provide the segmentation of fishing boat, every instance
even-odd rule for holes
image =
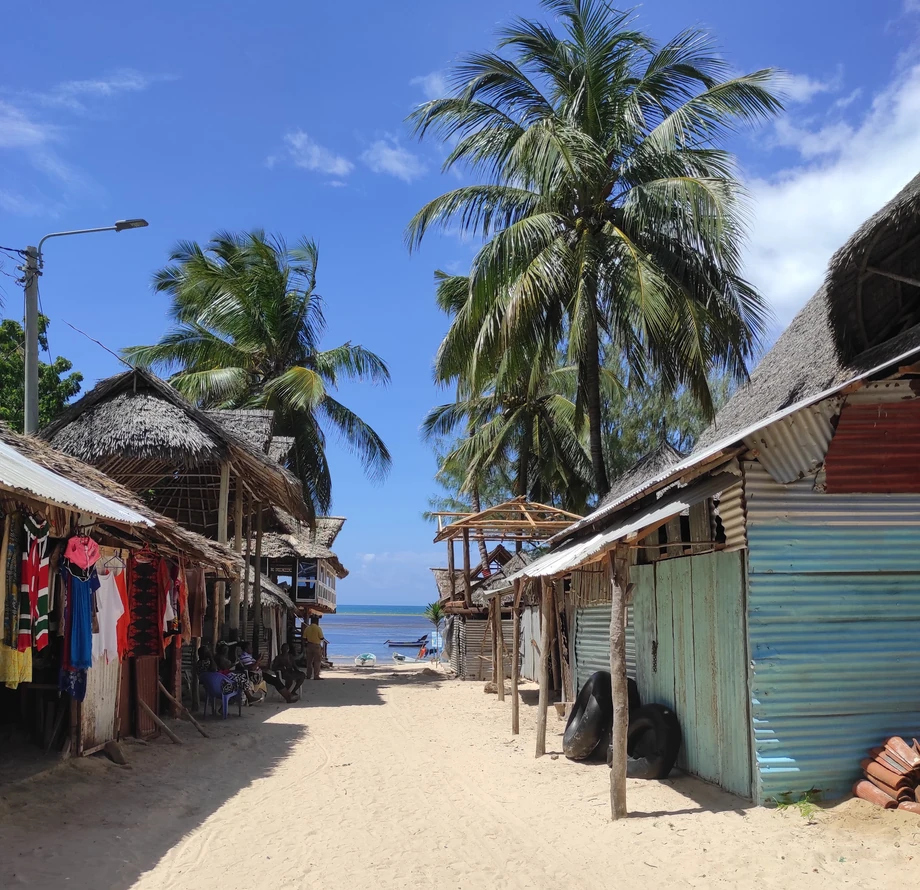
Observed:
[[[417,639],[409,641],[387,640],[384,643],[391,648],[418,648],[426,644],[428,638],[428,634],[426,634]]]
[[[376,666],[376,656],[372,653],[364,653],[354,657],[354,662],[355,666]]]

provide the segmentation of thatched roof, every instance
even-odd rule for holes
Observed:
[[[268,452],[270,458],[275,462],[287,467],[291,460],[291,455],[294,445],[294,438],[287,436],[273,436],[269,445]]]
[[[218,410],[206,410],[206,414],[240,439],[262,453],[268,453],[272,435],[274,419],[274,411],[265,409],[222,409]]]
[[[298,521],[288,513],[276,507],[269,515],[267,530],[263,532],[262,545],[262,556],[269,558],[325,559],[331,566],[337,577],[341,579],[348,575],[348,571],[341,563],[331,547],[346,521],[345,517],[317,517],[313,528],[306,524]],[[250,545],[255,548],[255,535]]]
[[[69,408],[40,434],[57,448],[95,466],[136,492],[150,492],[152,507],[178,520],[188,527],[216,537],[217,499],[221,461],[229,460],[232,465],[234,478],[241,477],[248,488],[268,503],[279,506],[305,519],[309,517],[300,482],[263,452],[265,416],[260,411],[249,417],[249,412],[205,412],[188,403],[172,386],[149,372],[136,369],[105,379]],[[258,427],[255,445],[223,425],[226,421],[242,431]]]
[[[863,224],[833,256],[828,267],[827,284],[829,316],[837,352],[843,362],[917,324],[920,319],[920,175],[917,175],[888,203]]]
[[[0,424],[0,439],[41,466],[86,488],[125,506],[155,523],[152,529],[118,528],[116,524],[108,521],[100,522],[100,526],[109,530],[112,535],[126,542],[133,542],[138,546],[146,542],[153,542],[160,548],[174,555],[188,558],[225,576],[238,575],[240,570],[240,559],[230,548],[216,543],[184,528],[171,519],[154,511],[133,493],[95,468],[69,455],[55,449],[40,439],[22,436],[13,432],[5,424]]]
[[[656,448],[644,456],[631,467],[614,480],[610,490],[601,502],[600,506],[612,503],[630,491],[639,483],[650,476],[667,469],[680,461],[686,456],[665,440]]]
[[[448,568],[431,568],[430,570],[434,577],[438,592],[440,601],[450,600],[452,598],[451,591],[450,576]],[[455,589],[458,593],[462,594],[464,579],[463,571],[454,571],[455,580]]]

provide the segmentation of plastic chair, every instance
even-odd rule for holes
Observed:
[[[218,672],[206,672],[199,675],[200,680],[205,690],[204,712],[206,716],[208,703],[210,700],[212,717],[216,715],[216,704],[219,699],[221,704],[222,719],[226,719],[228,715],[228,704],[232,699],[237,698],[239,716],[242,716],[242,702],[243,696],[241,692],[233,690],[229,692],[223,692],[224,675]]]

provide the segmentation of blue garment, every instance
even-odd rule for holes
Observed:
[[[72,574],[70,584],[71,627],[70,666],[75,669],[89,669],[92,665],[92,633],[93,597],[101,584],[94,568],[86,581]]]

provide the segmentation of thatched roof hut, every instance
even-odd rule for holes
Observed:
[[[234,478],[265,503],[276,505],[305,520],[310,518],[300,483],[266,454],[270,438],[270,412],[225,411],[205,412],[193,406],[170,385],[147,371],[136,369],[103,380],[40,434],[57,448],[91,464],[145,498],[150,506],[191,529],[217,538],[221,465],[230,464]]]
[[[192,559],[222,576],[237,576],[240,572],[240,558],[227,547],[218,544],[180,526],[173,520],[154,511],[133,493],[97,469],[51,447],[48,443],[36,438],[22,436],[12,431],[4,424],[0,424],[0,440],[44,468],[128,508],[151,522],[153,527],[138,529],[105,519],[98,521],[98,526],[115,540],[136,546],[151,542],[165,552]]]
[[[829,318],[837,351],[842,362],[848,362],[855,356],[907,330],[920,322],[920,209],[920,175],[917,175],[887,204],[863,224],[833,256],[828,267],[827,284]]]
[[[297,520],[290,514],[278,508],[274,508],[267,517],[262,542],[262,557],[270,559],[322,559],[327,561],[333,571],[340,580],[349,574],[331,548],[346,520],[342,517],[317,517],[313,527]],[[252,548],[256,544],[253,537]]]

